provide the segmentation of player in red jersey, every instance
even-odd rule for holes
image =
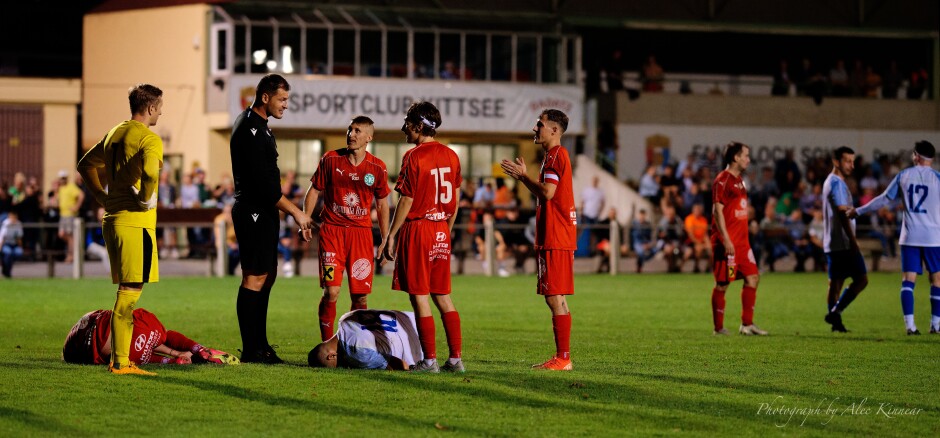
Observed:
[[[424,359],[410,369],[416,372],[464,372],[465,368],[461,359],[461,335],[459,315],[451,299],[451,232],[456,216],[462,179],[459,158],[452,149],[434,140],[436,129],[442,125],[440,111],[431,102],[417,102],[409,106],[402,129],[408,142],[417,145],[405,153],[395,189],[400,195],[391,228],[380,246],[380,254],[383,260],[396,260],[392,289],[408,292],[415,313],[418,332]],[[450,358],[442,367],[436,361],[435,327],[429,301],[429,294],[441,315],[450,352]]]
[[[371,291],[374,271],[371,208],[375,199],[380,231],[383,236],[388,231],[389,209],[387,198],[389,191],[386,164],[367,151],[366,147],[373,137],[374,123],[369,117],[359,115],[352,120],[346,134],[347,149],[327,152],[321,159],[304,199],[304,212],[309,215],[314,211],[319,195],[323,193],[323,205],[319,235],[320,286],[325,290],[318,306],[321,340],[326,341],[333,336],[336,313],[336,305],[342,282],[343,270],[347,272],[351,302],[350,310],[367,309],[367,296]],[[305,241],[312,240],[312,229],[301,232]]]
[[[138,364],[154,363],[171,364],[211,363],[226,364],[239,364],[238,358],[227,353],[202,346],[181,333],[166,329],[154,314],[142,308],[133,309],[133,332],[129,357],[132,362]],[[111,326],[112,310],[97,310],[85,314],[71,329],[64,344],[62,357],[65,362],[80,364],[109,364],[111,353]]]
[[[759,278],[759,273],[755,258],[748,241],[748,201],[746,188],[741,176],[750,163],[749,146],[738,142],[732,142],[726,146],[723,156],[727,167],[717,175],[713,183],[713,215],[711,231],[711,238],[713,249],[713,271],[715,282],[711,299],[715,335],[728,335],[728,330],[724,328],[725,293],[730,282],[743,277],[744,283],[741,296],[742,304],[742,323],[738,332],[745,335],[768,335],[767,331],[761,329],[753,324],[753,315]]]
[[[571,316],[565,296],[574,294],[573,269],[574,252],[577,248],[576,239],[577,218],[572,186],[572,168],[567,151],[561,144],[561,139],[568,126],[568,117],[561,110],[547,109],[542,112],[534,128],[534,142],[541,145],[545,154],[537,182],[528,175],[525,162],[519,157],[514,161],[504,160],[500,164],[506,174],[521,182],[537,199],[536,218],[537,284],[537,293],[543,296],[552,313],[553,329],[557,354],[545,362],[532,368],[567,371],[573,369],[570,353]]]

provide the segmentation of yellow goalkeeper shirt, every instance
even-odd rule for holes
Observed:
[[[106,224],[144,228],[156,228],[156,208],[147,208],[144,204],[153,199],[158,192],[159,175],[163,162],[163,146],[161,138],[142,123],[129,119],[111,129],[104,139],[89,150],[79,162],[78,168],[94,168],[105,191],[103,197],[98,200],[103,203],[106,213],[102,220]]]

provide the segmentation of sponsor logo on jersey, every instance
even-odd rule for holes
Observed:
[[[342,196],[344,205],[333,204],[332,209],[335,213],[348,216],[364,216],[369,213],[367,209],[363,208],[360,204],[360,199],[357,193],[350,192]]]
[[[367,173],[364,177],[363,181],[364,181],[366,185],[371,187],[375,182],[375,177],[372,173]]]
[[[360,180],[360,179],[357,173],[350,173],[349,176],[350,179],[354,181],[356,181]]]
[[[448,218],[447,217],[446,213],[442,212],[432,212],[427,214],[426,213],[425,218],[432,221],[438,221],[445,220]]]
[[[333,266],[326,266],[323,268],[323,272],[322,277],[324,281],[332,281],[334,278],[335,271],[335,267]]]
[[[372,264],[368,259],[364,258],[360,258],[353,263],[352,268],[352,276],[357,280],[363,280],[368,277],[372,270]]]
[[[447,240],[447,236],[445,232],[436,232],[436,241],[439,242],[443,242]]]

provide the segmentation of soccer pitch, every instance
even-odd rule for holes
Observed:
[[[572,373],[529,370],[554,353],[549,309],[535,292],[534,276],[504,278],[454,277],[454,299],[462,318],[466,374],[413,375],[399,372],[312,369],[305,366],[307,353],[319,340],[315,314],[320,291],[311,277],[278,280],[270,301],[269,336],[288,365],[192,366],[148,366],[158,377],[111,376],[103,366],[76,366],[61,362],[61,346],[69,329],[85,311],[113,306],[115,287],[105,280],[14,280],[2,282],[0,301],[0,435],[193,435],[360,436],[381,434],[535,436],[709,435],[748,436],[767,434],[882,436],[937,436],[940,432],[940,335],[928,335],[929,292],[924,278],[916,286],[916,317],[922,336],[906,336],[900,314],[898,273],[876,273],[869,286],[843,316],[850,334],[832,334],[824,320],[826,278],[820,274],[765,274],[758,292],[755,322],[772,333],[770,337],[712,336],[710,305],[712,281],[710,275],[672,275],[576,276],[576,295],[568,300],[573,314]],[[154,312],[169,329],[180,331],[202,344],[234,353],[241,347],[234,307],[239,278],[169,278],[147,287],[138,305]],[[390,277],[377,277],[369,307],[410,310],[406,294],[390,291]],[[729,288],[726,325],[736,332],[740,311],[740,281]],[[436,315],[439,356],[447,357],[440,321]],[[349,297],[344,291],[337,309],[348,309]]]

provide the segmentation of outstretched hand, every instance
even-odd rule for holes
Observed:
[[[514,161],[506,160],[505,159],[500,162],[500,166],[506,174],[514,179],[518,180],[527,174],[527,170],[526,165],[523,159],[517,157]]]

